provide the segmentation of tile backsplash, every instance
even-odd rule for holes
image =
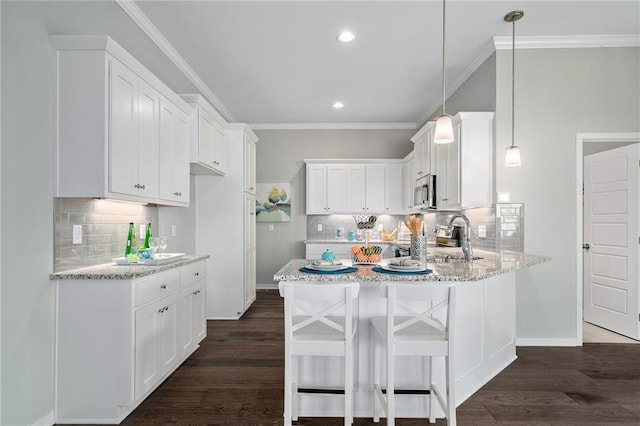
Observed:
[[[524,203],[500,203],[491,207],[468,209],[462,211],[468,218],[471,224],[471,240],[473,248],[498,252],[509,251],[524,252]],[[307,215],[307,240],[330,240],[336,238],[336,230],[340,227],[344,228],[345,233],[351,229],[355,229],[355,223],[353,217],[349,215]],[[438,225],[447,225],[453,212],[435,211],[423,213],[423,217],[425,234],[428,242],[435,243],[436,235],[436,229]],[[375,224],[382,224],[386,232],[390,232],[401,224],[405,216],[399,215],[381,215]],[[480,225],[484,227],[484,233],[481,238],[479,230]],[[318,232],[318,225],[322,225],[322,230]],[[462,220],[455,223],[462,224]]]
[[[123,256],[127,238],[129,222],[134,222],[137,241],[140,243],[139,226],[151,222],[153,230],[157,230],[158,218],[158,206],[144,205],[105,200],[78,198],[56,198],[54,210],[54,271],[57,272],[111,262],[112,258]],[[79,225],[82,229],[82,238],[80,244],[73,244],[73,225]]]

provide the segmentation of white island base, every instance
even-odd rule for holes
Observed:
[[[463,281],[450,283],[457,286],[456,326],[454,371],[456,386],[456,405],[459,405],[516,359],[515,342],[515,272],[510,272],[475,281]],[[380,281],[374,282],[362,282],[357,309],[359,318],[357,337],[355,370],[354,417],[373,418],[373,366],[372,340],[369,321],[371,317],[385,315],[386,303],[378,291]],[[301,357],[298,366],[299,388],[320,389],[343,389],[343,362],[342,358],[317,357]],[[343,396],[312,393],[306,393],[299,396],[299,417],[342,417],[344,407]],[[427,389],[427,375],[426,362],[419,358],[401,357],[396,365],[396,389]],[[396,398],[397,418],[425,418],[428,414],[427,398],[421,395],[402,395]],[[444,359],[434,358],[434,374],[436,382],[444,389]],[[428,285],[437,283],[424,282],[416,285]],[[444,417],[441,411],[436,417]]]

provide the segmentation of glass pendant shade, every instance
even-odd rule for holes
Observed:
[[[444,114],[437,117],[433,143],[439,144],[443,144],[450,143],[454,142],[454,136],[452,122],[452,115]]]
[[[520,148],[515,145],[511,145],[506,148],[505,167],[516,167],[521,166]]]

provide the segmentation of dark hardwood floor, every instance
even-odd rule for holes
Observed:
[[[283,322],[282,301],[276,291],[258,291],[257,301],[240,321],[208,321],[208,335],[198,350],[121,424],[126,425],[282,425],[283,389]],[[580,348],[534,347],[519,347],[517,360],[458,408],[458,424],[463,425],[601,425],[640,424],[640,345],[626,344],[586,344]],[[299,425],[342,425],[342,419],[301,419]],[[427,425],[425,420],[399,419],[397,425]],[[372,419],[357,418],[355,425],[373,425]],[[447,424],[442,419],[437,425]]]

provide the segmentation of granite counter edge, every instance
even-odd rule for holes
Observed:
[[[190,255],[176,262],[155,266],[147,266],[139,265],[123,266],[117,265],[112,262],[104,264],[66,271],[56,272],[49,275],[49,280],[64,280],[87,279],[101,280],[126,279],[134,279],[158,273],[176,268],[210,258],[210,255]]]

